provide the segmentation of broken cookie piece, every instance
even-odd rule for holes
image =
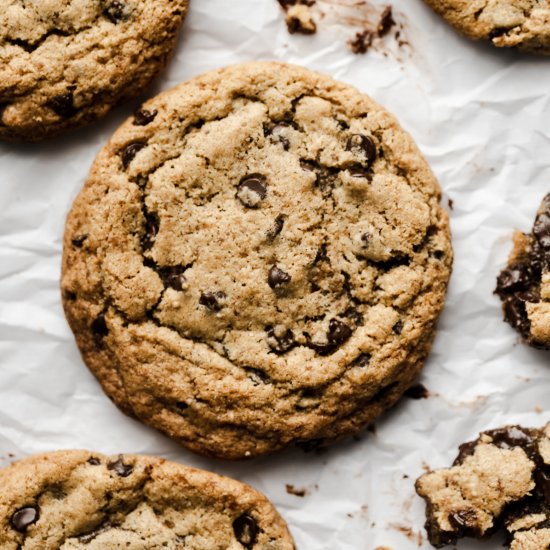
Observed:
[[[0,472],[0,549],[5,550],[29,549],[36,550],[111,550],[119,549],[138,550],[174,549],[181,550],[203,549],[294,550],[294,543],[285,523],[273,506],[265,497],[247,485],[225,477],[158,458],[141,455],[121,455],[110,457],[95,453],[68,450],[36,455],[14,463]]]
[[[549,546],[550,534],[550,422],[542,429],[528,429],[517,426],[510,426],[481,433],[478,440],[461,445],[459,454],[451,468],[433,471],[423,475],[416,481],[416,491],[426,502],[426,528],[430,543],[439,549],[464,537],[482,538],[504,527],[508,535],[507,544],[513,550],[540,550]]]
[[[543,200],[538,212],[531,234],[517,233],[514,238],[514,248],[510,256],[508,265],[499,275],[495,292],[502,300],[505,320],[521,334],[527,343],[538,348],[550,349],[550,192]]]

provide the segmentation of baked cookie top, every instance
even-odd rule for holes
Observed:
[[[294,550],[294,544],[283,520],[265,497],[247,485],[215,474],[152,457],[133,455],[106,456],[86,451],[61,451],[35,456],[15,463],[0,472],[1,493],[0,498],[0,547],[4,550],[113,550],[118,549],[141,550],[165,548],[172,550]]]
[[[197,452],[233,458],[267,453],[295,442],[353,433],[399,397],[419,369],[434,334],[434,325],[443,304],[452,258],[447,214],[439,207],[439,185],[412,140],[385,110],[354,88],[296,66],[272,63],[251,63],[212,72],[189,81],[147,102],[134,118],[125,122],[100,154],[68,218],[65,236],[62,285],[65,310],[84,358],[113,400],[125,411],[162,430]]]
[[[513,550],[540,550],[550,545],[550,502],[548,498],[550,491],[550,423],[542,429],[527,429],[517,426],[510,426],[485,432],[475,441],[461,445],[459,455],[451,468],[433,471],[422,476],[416,482],[417,493],[426,500],[426,527],[431,544],[438,547],[456,543],[457,539],[464,537],[483,537],[504,526],[508,534],[508,546]]]
[[[550,192],[543,200],[537,214],[531,234],[517,232],[514,237],[514,248],[510,256],[508,265],[499,275],[495,292],[502,300],[505,320],[521,334],[527,343],[539,348],[550,349]]]
[[[510,47],[535,53],[550,55],[550,5],[547,0],[425,0],[432,8],[446,19],[449,23],[462,32],[472,38],[490,40],[496,47]]]
[[[45,0],[38,2],[23,0],[4,0],[0,14],[0,139],[36,141],[61,132],[70,127],[80,126],[104,115],[119,101],[140,94],[164,64],[175,43],[176,35],[187,9],[187,0]]]

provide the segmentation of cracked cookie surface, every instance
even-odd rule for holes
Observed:
[[[0,11],[0,139],[37,141],[59,133],[69,128],[84,125],[105,115],[117,103],[141,93],[164,65],[175,44],[177,32],[187,10],[187,0],[142,1],[132,0],[51,0],[36,2],[25,0],[5,0]]]
[[[0,471],[0,483],[2,490],[0,497],[0,547],[4,550],[112,550],[116,549],[143,550],[163,548],[174,550],[294,550],[294,545],[285,523],[267,499],[249,486],[225,477],[153,457],[133,455],[106,456],[86,451],[60,451],[31,457],[15,463]]]
[[[68,218],[65,235],[62,286],[65,311],[85,361],[119,407],[198,452],[232,459],[269,453],[295,443],[310,447],[358,431],[399,398],[417,375],[430,348],[449,279],[452,256],[447,216],[439,204],[440,192],[436,180],[412,140],[385,110],[354,88],[296,66],[271,63],[250,63],[202,75],[147,102],[137,116],[151,119],[145,126],[128,119],[100,154]]]
[[[531,234],[517,232],[514,237],[514,248],[510,256],[508,265],[499,275],[495,292],[502,300],[505,320],[520,333],[526,342],[537,348],[550,349],[550,193],[543,200],[537,214]]]
[[[513,550],[540,550],[550,546],[550,423],[542,429],[528,429],[517,426],[509,426],[481,433],[478,440],[460,445],[460,452],[452,467],[427,473],[416,481],[416,491],[427,503],[426,513],[427,517],[426,527],[431,544],[437,548],[456,543],[457,539],[467,536],[481,538],[491,534],[502,527],[507,533],[507,546]]]
[[[425,0],[432,8],[446,19],[450,24],[471,38],[489,40],[497,47],[509,47],[544,55],[550,55],[550,5],[547,0]]]

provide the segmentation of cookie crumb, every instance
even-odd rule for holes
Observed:
[[[308,493],[308,491],[304,488],[296,488],[294,485],[290,484],[286,484],[285,486],[287,494],[293,495],[299,497],[305,497]]]

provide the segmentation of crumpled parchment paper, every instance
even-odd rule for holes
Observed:
[[[463,39],[419,0],[395,0],[394,12],[401,29],[401,47],[391,33],[364,56],[352,55],[345,43],[359,30],[333,16],[320,21],[316,36],[288,35],[281,10],[276,0],[191,0],[191,8],[174,59],[148,96],[212,68],[253,59],[277,59],[304,65],[358,86],[388,108],[413,135],[442,184],[445,205],[450,198],[454,206],[451,215],[456,260],[448,297],[433,351],[421,379],[431,397],[419,400],[405,399],[377,423],[375,433],[366,432],[319,455],[295,450],[252,462],[226,463],[197,457],[156,432],[124,416],[111,403],[82,362],[62,312],[58,287],[64,220],[97,152],[122,120],[140,103],[135,101],[114,111],[106,120],[42,145],[0,145],[0,454],[3,463],[34,453],[62,448],[88,448],[107,453],[126,452],[149,453],[219,472],[251,483],[271,499],[288,522],[301,550],[371,550],[384,545],[396,550],[430,548],[423,531],[424,503],[414,493],[413,482],[425,467],[449,466],[461,442],[474,438],[479,431],[512,422],[537,427],[550,420],[550,353],[527,348],[502,320],[499,301],[492,293],[497,273],[506,260],[514,228],[530,230],[538,204],[550,187],[550,59],[522,55]],[[461,541],[459,549],[498,548],[499,539],[485,543]],[[306,491],[303,498],[287,492],[287,484]],[[323,0],[332,5],[351,0]]]

